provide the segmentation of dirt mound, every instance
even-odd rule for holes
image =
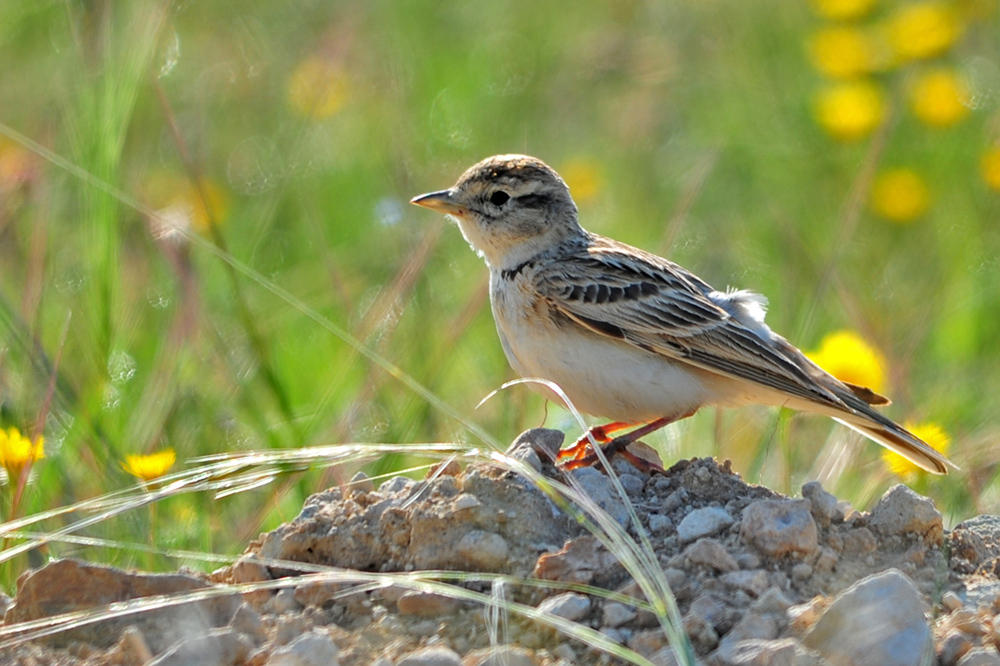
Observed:
[[[507,468],[478,462],[463,469],[451,463],[420,482],[398,476],[377,488],[362,476],[343,489],[331,489],[310,497],[298,518],[259,538],[236,563],[209,576],[132,574],[66,560],[23,575],[4,622],[5,630],[68,611],[105,608],[111,603],[158,595],[174,600],[182,593],[197,601],[138,614],[127,607],[118,617],[2,650],[3,663],[44,664],[248,664],[416,666],[422,664],[606,664],[610,658],[593,644],[624,645],[657,664],[675,664],[676,655],[655,615],[639,602],[645,598],[634,567],[585,528],[587,514]],[[813,482],[797,500],[745,482],[724,463],[696,458],[677,463],[663,474],[646,473],[621,460],[614,463],[624,500],[611,477],[592,467],[571,472],[579,487],[611,517],[604,534],[618,525],[639,542],[637,519],[652,548],[652,555],[677,600],[682,626],[699,660],[713,664],[917,664],[936,658],[942,665],[1000,664],[1000,625],[993,622],[1000,605],[1000,519],[983,515],[945,533],[934,503],[903,486],[892,488],[868,514],[851,510]],[[563,434],[539,429],[522,434],[512,454],[555,483],[566,478],[544,459]],[[575,639],[552,627],[559,622],[574,623]],[[443,587],[441,571],[467,572]]]

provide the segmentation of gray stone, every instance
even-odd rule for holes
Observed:
[[[777,638],[780,629],[775,619],[768,615],[764,615],[753,612],[746,612],[737,623],[724,637],[720,643],[719,650],[732,649],[739,643],[751,640],[769,640]]]
[[[436,617],[444,615],[450,615],[456,612],[460,606],[460,602],[456,598],[431,592],[417,591],[410,591],[401,595],[397,601],[397,607],[401,615],[420,617]]]
[[[286,612],[296,612],[302,609],[303,605],[295,598],[295,588],[281,588],[278,592],[271,600],[271,609],[273,613],[279,615]]]
[[[528,464],[534,467],[527,459],[525,451],[530,451],[536,454],[535,459],[544,459],[548,461],[554,461],[565,439],[565,435],[562,431],[543,428],[535,428],[523,432],[516,438],[507,451],[508,455]],[[540,465],[536,470],[540,469]]]
[[[974,648],[965,653],[957,663],[957,666],[1000,666],[1000,656],[995,649],[985,648]]]
[[[817,651],[833,666],[913,666],[934,662],[935,658],[931,633],[924,615],[924,605],[919,594],[909,579],[897,570],[893,569],[864,578],[839,594],[805,635],[802,643]]]
[[[327,634],[316,631],[312,631],[298,637],[290,643],[275,649],[267,661],[265,666],[338,666],[339,662],[338,655],[340,651]]]
[[[444,647],[430,647],[415,651],[405,656],[396,662],[396,666],[462,666],[462,661],[459,655],[451,649]]]
[[[772,640],[750,639],[735,642],[731,644],[723,643],[716,653],[712,655],[711,663],[721,666],[796,666],[796,660],[798,643],[794,639]]]
[[[651,514],[649,517],[649,530],[655,534],[657,534],[669,531],[673,528],[673,523],[669,517],[662,514]]]
[[[659,650],[649,657],[650,662],[656,666],[679,666],[680,663],[673,648],[671,647],[666,647]]]
[[[953,629],[944,636],[937,649],[940,663],[946,666],[952,666],[956,664],[960,658],[969,652],[974,646],[971,636],[959,630]]]
[[[963,522],[956,526],[949,535],[951,558],[951,567],[961,573],[974,573],[984,562],[993,561],[1000,556],[1000,516],[986,515],[981,515]]]
[[[604,604],[602,611],[602,625],[609,627],[617,627],[632,621],[637,616],[637,610],[632,606],[618,602],[610,601]]]
[[[181,641],[152,661],[146,666],[226,666],[242,664],[250,653],[252,648],[248,640],[234,629],[217,629],[203,635]]]
[[[474,651],[468,654],[463,662],[467,666],[537,666],[537,660],[532,652],[522,647],[507,645]]]
[[[732,571],[721,576],[719,580],[725,584],[746,591],[754,597],[758,597],[765,592],[769,588],[770,582],[767,572],[761,569],[746,571],[748,570]]]
[[[243,603],[236,611],[230,624],[231,628],[247,636],[256,643],[261,644],[267,640],[267,634],[260,615],[247,603]]]
[[[788,598],[779,588],[770,587],[750,606],[751,610],[761,613],[772,614],[784,617],[787,610],[792,606],[792,602]]]
[[[818,550],[818,530],[811,513],[811,504],[809,500],[760,500],[752,503],[743,512],[740,535],[743,540],[765,555],[776,557],[790,555],[809,556]]]
[[[738,566],[734,558],[729,554],[721,543],[713,539],[707,538],[702,538],[689,546],[683,551],[682,556],[689,564],[706,566],[721,572],[730,572],[738,570]]]
[[[619,477],[619,481],[628,496],[632,498],[640,498],[646,482],[638,476],[629,473],[627,474],[623,474]]]
[[[694,541],[700,538],[710,536],[731,525],[734,521],[730,514],[722,508],[714,507],[707,507],[696,509],[687,514],[677,527],[677,534],[682,543]]]
[[[844,515],[835,496],[824,490],[818,481],[811,481],[802,486],[802,496],[809,500],[811,513],[818,524],[824,527],[828,526],[833,522],[843,521]]]
[[[919,495],[903,484],[898,484],[886,492],[872,511],[869,524],[874,530],[884,535],[903,535],[910,533],[920,536],[929,543],[940,543],[943,535],[943,523],[941,514],[930,499]]]
[[[509,550],[508,542],[497,533],[481,530],[472,530],[463,536],[455,547],[456,553],[460,559],[466,562],[468,567],[473,570],[490,571],[499,571],[507,561]]]
[[[348,485],[351,491],[369,493],[374,491],[375,489],[373,481],[363,472],[359,470],[351,479]]]
[[[628,524],[629,518],[628,510],[608,477],[593,467],[585,467],[571,471],[572,475],[580,485],[587,496],[621,525],[624,526]]]
[[[572,592],[568,592],[547,598],[538,605],[537,610],[555,615],[573,621],[579,620],[587,615],[591,606],[591,600],[585,595]]]

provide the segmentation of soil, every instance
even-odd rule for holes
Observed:
[[[630,564],[618,547],[597,536],[618,529],[635,543],[647,537],[656,567],[670,586],[696,659],[707,664],[810,664],[883,663],[1000,664],[1000,579],[1000,518],[982,515],[946,532],[934,503],[901,485],[890,490],[870,512],[854,511],[812,482],[797,500],[743,481],[726,462],[698,458],[679,462],[662,473],[617,457],[612,464],[619,484],[593,466],[564,474],[547,461],[563,433],[533,429],[517,439],[509,454],[528,467],[481,463],[443,466],[421,481],[396,476],[377,487],[361,474],[349,484],[310,496],[297,519],[259,537],[235,563],[211,574],[130,572],[63,559],[24,574],[4,617],[0,663],[50,665],[200,664],[390,666],[499,663],[549,665],[627,663],[597,647],[623,645],[656,664],[676,664],[678,657],[655,614],[643,606],[642,569]],[[593,532],[584,524],[595,519],[570,502],[539,490],[544,481],[569,483],[569,477],[603,512],[605,525]],[[75,612],[92,621],[72,628],[57,622],[51,634],[12,644],[10,638],[41,620]],[[98,615],[110,608],[116,617]]]

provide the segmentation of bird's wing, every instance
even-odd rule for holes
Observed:
[[[640,348],[731,377],[738,378],[825,405],[851,410],[848,404],[858,400],[852,391],[803,356],[798,350],[763,324],[763,298],[749,293],[724,294],[717,291],[685,269],[659,257],[598,237],[600,242],[578,252],[540,267],[534,274],[534,286],[551,307],[582,326],[600,334],[621,339]]]

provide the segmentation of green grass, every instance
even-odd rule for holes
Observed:
[[[211,454],[358,442],[483,442],[474,429],[502,443],[542,421],[545,406],[524,387],[509,388],[476,410],[479,400],[514,376],[502,355],[485,296],[486,270],[453,227],[405,203],[412,195],[450,185],[465,167],[495,152],[529,152],[558,168],[576,158],[598,166],[598,194],[580,207],[585,227],[672,257],[718,287],[748,287],[770,296],[770,326],[807,350],[838,328],[858,330],[888,358],[893,418],[938,421],[951,435],[960,474],[914,482],[937,500],[950,521],[1000,508],[993,482],[1000,381],[1000,196],[979,179],[979,155],[996,137],[999,80],[986,102],[955,128],[930,131],[899,108],[881,143],[837,144],[812,118],[812,97],[823,81],[807,62],[803,41],[820,22],[806,7],[777,2],[550,4],[518,2],[436,5],[415,2],[285,3],[29,3],[0,3],[0,59],[9,64],[0,83],[0,154],[27,160],[25,168],[0,180],[0,425],[28,431],[43,418],[47,458],[36,463],[16,515],[34,515],[128,487],[135,482],[119,466],[125,455],[174,447],[180,460]],[[822,472],[826,487],[864,507],[894,481],[870,442],[837,447],[850,434],[825,419],[750,408],[734,412],[706,411],[653,440],[676,456],[730,456],[743,476],[790,493]],[[158,548],[234,555],[258,533],[294,516],[306,495],[353,475],[352,462],[339,460],[257,490],[215,500],[210,492],[180,494],[158,503],[155,537]],[[931,183],[935,205],[911,226],[890,225],[867,211],[868,166],[912,166]],[[119,564],[174,568],[183,558],[134,552],[123,545],[151,540],[152,516],[142,508],[91,526],[86,533],[121,545],[103,550],[50,543],[47,555],[79,554]],[[335,64],[348,78],[343,107],[323,121],[302,116],[288,103],[288,82],[299,62],[317,56]],[[150,234],[150,214],[182,187],[204,196],[201,178],[223,191],[224,205],[208,205],[217,230],[159,239]],[[972,23],[945,62],[1000,61],[995,12]],[[7,563],[0,581],[8,589],[29,560],[26,555]],[[407,465],[405,454],[367,464],[378,472]],[[549,408],[548,425],[575,428],[567,413]],[[13,492],[0,486],[0,516],[11,518]],[[897,90],[908,73],[894,71],[881,78]]]

